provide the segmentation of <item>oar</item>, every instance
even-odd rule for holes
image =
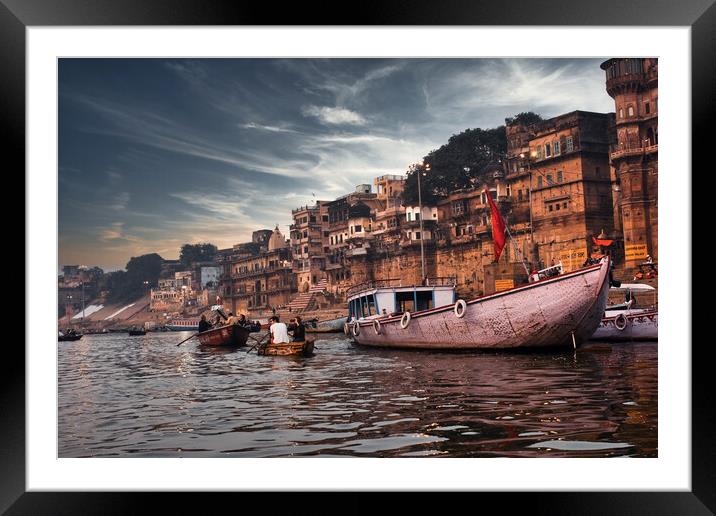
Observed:
[[[259,340],[254,337],[250,335],[248,336],[251,338],[255,341],[256,341],[256,344],[245,353],[248,353],[252,351],[252,350],[261,344],[262,344],[266,337],[270,336],[270,332],[269,332],[260,339],[262,340]]]
[[[194,337],[198,335],[200,333],[195,333],[197,334],[194,334],[189,337],[178,344],[176,345],[178,346],[189,340]]]

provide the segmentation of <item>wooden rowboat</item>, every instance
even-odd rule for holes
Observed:
[[[197,338],[202,346],[229,346],[238,347],[245,346],[250,333],[249,329],[238,325],[228,325],[212,329],[198,334]]]
[[[287,343],[271,344],[262,344],[257,349],[257,353],[260,355],[283,356],[294,355],[308,356],[313,353],[314,345],[314,340],[307,340],[305,341],[300,341]]]
[[[329,320],[321,321],[307,321],[307,323],[313,322],[313,325],[306,323],[306,333],[338,333],[343,332],[344,325],[347,321],[347,317],[345,316]]]

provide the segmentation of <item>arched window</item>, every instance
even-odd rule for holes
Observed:
[[[627,110],[628,112],[628,116],[630,117],[634,116],[634,110],[633,106],[629,105]]]

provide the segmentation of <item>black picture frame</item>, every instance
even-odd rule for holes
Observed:
[[[179,25],[191,26],[202,25],[443,25],[674,26],[691,26],[692,116],[692,163],[710,163],[704,160],[712,145],[706,141],[714,115],[714,94],[716,82],[716,7],[713,0],[638,0],[627,2],[616,0],[557,0],[546,2],[522,0],[482,1],[371,1],[355,4],[348,15],[340,14],[338,3],[303,4],[271,4],[200,0],[0,0],[0,68],[3,78],[0,99],[0,125],[6,150],[5,163],[15,163],[15,170],[25,170],[25,29],[30,26]],[[208,494],[190,500],[186,493],[93,493],[25,492],[25,349],[6,339],[3,362],[0,441],[0,509],[8,514],[122,514],[152,511],[156,501],[164,512],[179,506],[185,512],[225,501],[247,508],[267,501],[260,493]],[[705,340],[692,347],[692,491],[686,492],[495,493],[470,493],[470,504],[494,501],[511,511],[517,508],[539,514],[710,514],[716,512],[716,469],[714,465],[714,381]],[[339,505],[306,503],[306,493],[296,493],[282,499],[271,495],[272,513],[289,506],[293,512],[363,512],[376,508],[356,493],[347,494]],[[415,495],[403,501],[403,512],[417,508],[426,508],[424,496]],[[691,346],[695,336],[687,333],[683,342],[667,345]]]

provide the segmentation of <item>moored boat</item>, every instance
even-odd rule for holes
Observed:
[[[337,318],[323,321],[307,321],[306,325],[306,333],[321,333],[342,332],[344,328],[344,325],[347,321],[347,316]]]
[[[128,330],[128,335],[131,336],[142,336],[146,334],[146,330],[140,329],[132,329]]]
[[[64,334],[60,332],[58,336],[58,341],[75,341],[81,339],[83,335],[81,334]]]
[[[178,331],[194,331],[198,330],[199,320],[198,318],[190,318],[186,319],[174,319],[169,322],[166,326],[167,330]]]
[[[609,283],[609,258],[605,257],[599,263],[570,272],[545,278],[502,291],[469,300],[455,299],[455,285],[444,282],[434,286],[427,285],[413,286],[367,284],[352,288],[348,294],[349,314],[351,321],[347,328],[356,343],[369,346],[441,350],[535,348],[541,347],[576,346],[590,338],[600,324],[607,302]],[[418,310],[411,313],[410,308]]]
[[[245,346],[250,333],[250,329],[237,325],[229,325],[214,328],[198,334],[196,337],[199,341],[201,345],[208,346],[231,346],[238,347]]]
[[[590,340],[607,341],[654,341],[658,340],[658,311],[654,309],[636,309],[634,310],[625,310],[615,315],[613,313],[601,320],[600,324],[592,336]]]
[[[295,355],[308,356],[312,354],[314,349],[314,341],[309,339],[308,340],[287,343],[271,344],[268,343],[259,345],[256,352],[260,355],[281,356]]]

